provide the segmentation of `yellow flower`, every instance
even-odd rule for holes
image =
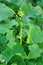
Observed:
[[[18,15],[22,17],[24,16],[24,13],[21,9],[18,11]]]

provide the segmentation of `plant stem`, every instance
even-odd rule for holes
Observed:
[[[22,25],[23,25],[21,21],[20,30],[20,43],[22,46]]]

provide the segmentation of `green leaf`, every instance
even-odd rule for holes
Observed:
[[[26,65],[22,57],[18,55],[14,55],[9,62],[11,63],[9,64],[14,64],[14,63],[18,65]]]
[[[4,24],[0,24],[0,33],[4,33],[3,34],[7,32],[8,29],[13,28],[11,27],[19,24],[14,20],[13,20],[11,21],[10,21]]]
[[[34,7],[30,4],[26,4],[22,6],[21,7],[21,11],[25,14],[23,15],[28,15],[31,11],[33,8]]]
[[[10,8],[4,4],[0,3],[0,21],[7,19],[8,17],[12,17],[14,15],[14,11]]]
[[[0,34],[0,43],[5,43],[6,41],[6,36]]]
[[[28,43],[34,43],[32,44],[38,43],[42,43],[43,41],[43,34],[39,26],[35,25],[30,25],[30,26],[27,39],[28,39],[27,42]]]
[[[36,63],[38,64],[36,65],[43,65],[43,62],[42,61],[40,61]]]
[[[28,62],[28,64],[26,65],[34,65],[36,64],[32,62]]]
[[[34,45],[30,45],[29,48],[30,52],[28,56],[30,60],[31,59],[35,59],[41,56],[42,51],[37,44],[32,44]]]
[[[13,37],[13,30],[7,30],[7,35],[6,36],[7,40],[11,40]]]
[[[30,17],[28,18],[32,17],[30,18],[35,18],[35,20],[38,16],[42,15],[43,12],[40,6],[33,7],[32,4],[26,4],[20,7],[21,11],[25,14],[23,15]]]
[[[7,65],[5,64],[0,64],[1,65]]]
[[[17,5],[21,5],[20,6],[26,3],[26,0],[6,0],[10,3],[13,3]]]
[[[1,59],[5,61],[3,62],[7,62],[6,63],[16,54],[22,56],[24,59],[26,56],[26,55],[21,45],[19,44],[12,45],[14,46],[12,47],[11,49],[9,45],[8,47],[9,43],[8,43],[7,47],[8,46],[6,49],[7,50],[5,50],[1,53],[2,57]],[[16,42],[12,43],[13,44]],[[20,52],[20,50],[21,50],[21,51]]]
[[[13,63],[10,65],[17,65],[17,63]]]
[[[43,0],[39,0],[35,3],[37,3],[37,5],[41,6],[43,9]]]
[[[37,19],[37,23],[41,26],[42,25],[43,27],[43,13],[41,17],[40,15]]]

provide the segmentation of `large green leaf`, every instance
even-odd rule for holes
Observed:
[[[9,42],[7,46],[9,47],[5,48],[7,49],[5,50],[1,53],[2,57],[1,58],[3,62],[3,59],[5,63],[6,61],[6,63],[16,54],[22,56],[24,59],[26,56],[26,55],[21,45],[19,44],[17,44],[13,45],[12,49],[9,44]],[[12,43],[13,44],[16,42]],[[10,46],[8,46],[8,45],[9,45]],[[20,52],[20,50],[21,50],[21,51]]]
[[[25,1],[27,0],[6,0],[10,3],[13,3],[17,5],[21,5],[27,2]]]
[[[13,21],[10,21],[4,24],[0,24],[0,33],[6,33],[8,29],[12,28],[12,26],[18,25],[16,21],[15,20],[11,20]]]
[[[34,44],[29,46],[30,51],[29,56],[28,54],[29,59],[35,59],[41,56],[42,51],[37,44]]]
[[[31,11],[33,8],[34,7],[30,4],[26,4],[22,6],[21,7],[21,11],[25,14],[23,15],[28,15]]]
[[[21,7],[21,11],[25,14],[23,15],[27,15],[27,16],[32,18],[36,18],[41,15],[42,15],[42,11],[43,12],[40,6],[33,7],[31,4],[26,4],[22,6]]]
[[[10,8],[4,4],[0,3],[0,21],[7,19],[8,17],[12,17],[14,15],[14,11]]]
[[[30,28],[28,33],[28,37],[27,40],[28,38],[27,43],[35,43],[33,44],[38,43],[42,43],[43,41],[43,34],[39,26],[35,25],[30,25]]]

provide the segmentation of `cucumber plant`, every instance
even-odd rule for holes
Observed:
[[[0,65],[43,65],[43,0],[0,0]]]

